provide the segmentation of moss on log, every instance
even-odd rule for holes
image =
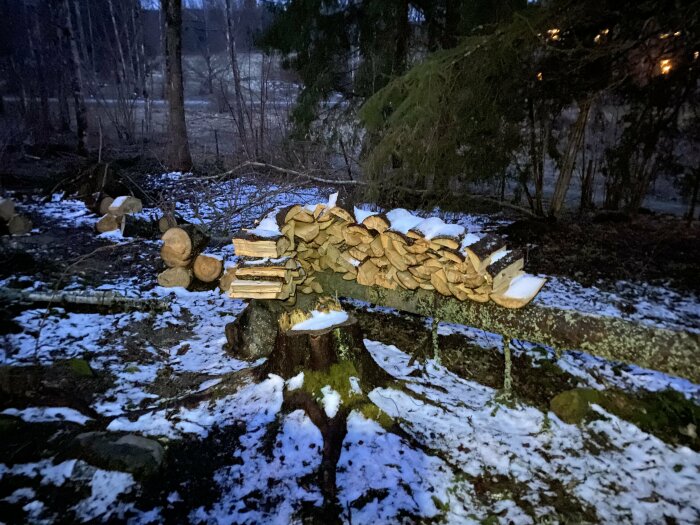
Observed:
[[[339,273],[317,272],[316,279],[327,292],[429,317],[436,317],[441,321],[466,325],[511,338],[545,345],[558,350],[581,350],[606,359],[625,362],[685,378],[700,384],[700,334],[659,328],[619,318],[584,313],[531,304],[520,309],[506,309],[492,303],[479,303],[472,301],[461,301],[426,290],[390,290],[382,288],[362,286],[353,281],[345,281]]]

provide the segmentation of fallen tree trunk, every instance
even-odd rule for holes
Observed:
[[[412,291],[399,289],[393,290],[376,287],[363,286],[354,281],[344,280],[340,274],[328,272],[316,272],[316,279],[327,293],[336,293],[340,297],[352,298],[428,317],[433,317],[441,321],[466,325],[515,339],[543,344],[558,350],[581,350],[606,359],[625,362],[686,378],[700,384],[700,334],[665,329],[613,317],[590,314],[532,304],[517,310],[504,308],[492,303],[479,303],[472,301],[461,301],[426,290],[419,289]]]
[[[79,292],[74,291],[66,292],[61,291],[53,292],[38,292],[7,288],[0,288],[0,301],[13,302],[25,304],[34,303],[43,303],[55,305],[66,304],[87,305],[101,307],[117,308],[127,310],[146,310],[161,311],[169,309],[170,304],[167,300],[135,297],[128,297],[112,291],[95,290]]]

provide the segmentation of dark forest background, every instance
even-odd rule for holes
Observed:
[[[489,199],[545,218],[604,209],[634,214],[650,209],[696,218],[700,178],[700,137],[698,92],[700,2],[624,1],[419,0],[291,0],[284,2],[221,0],[142,2],[135,0],[0,0],[0,153],[6,165],[21,156],[57,148],[93,160],[126,155],[148,158],[163,169],[226,170],[246,162],[359,188],[360,197],[380,204],[425,207],[467,208],[474,198]]]

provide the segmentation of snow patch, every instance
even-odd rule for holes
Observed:
[[[330,418],[334,418],[337,414],[341,404],[341,398],[340,394],[327,384],[326,386],[322,387],[321,392],[323,396],[322,400],[322,404],[324,408],[326,415]]]
[[[0,414],[18,417],[25,421],[30,423],[39,422],[59,422],[63,421],[76,423],[82,425],[93,418],[86,416],[74,409],[66,407],[30,407],[23,409],[7,408]]]
[[[291,330],[295,331],[306,330],[322,330],[346,322],[349,317],[347,312],[334,310],[327,312],[322,312],[314,309],[311,313],[311,317],[292,326]]]
[[[302,387],[304,382],[304,373],[303,371],[298,374],[287,380],[286,384],[287,386],[287,390],[290,391],[296,390]]]

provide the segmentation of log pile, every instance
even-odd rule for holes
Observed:
[[[10,235],[22,235],[30,233],[33,227],[33,224],[30,218],[16,211],[16,207],[14,201],[8,198],[0,198],[0,231],[1,231]]]
[[[96,224],[96,230],[101,233],[119,230],[124,234],[125,228],[134,228],[134,224],[140,221],[131,215],[137,213],[143,209],[141,200],[132,196],[120,196],[115,199],[109,196],[105,196],[99,201],[98,210],[101,217]]]
[[[194,225],[189,224],[170,228],[162,236],[163,243],[160,253],[161,257],[167,268],[157,276],[158,284],[164,287],[180,287],[189,288],[197,279],[201,282],[210,283],[216,281],[223,271],[223,262],[219,257],[202,253],[209,241],[209,237],[202,231]]]
[[[328,203],[311,206],[293,205],[268,214],[255,228],[243,231],[233,239],[235,253],[243,260],[230,271],[230,295],[235,298],[288,299],[299,290],[303,293],[323,293],[322,287],[315,280],[314,273],[328,270],[342,274],[344,280],[355,280],[361,285],[390,289],[433,290],[445,296],[452,296],[461,301],[494,302],[505,307],[518,308],[530,302],[543,286],[545,279],[524,274],[524,256],[519,250],[508,250],[503,239],[492,234],[481,238],[467,232],[463,226],[445,223],[438,217],[423,219],[401,208],[382,214],[355,209],[355,215],[336,205],[334,195]]]

